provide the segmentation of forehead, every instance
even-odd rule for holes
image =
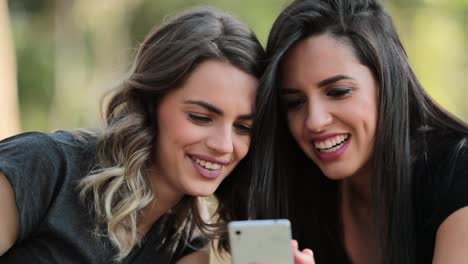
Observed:
[[[309,37],[295,44],[286,54],[280,66],[283,80],[289,81],[296,80],[301,76],[313,76],[319,78],[326,78],[338,74],[350,74],[354,72],[356,68],[364,66],[359,61],[351,45],[343,39],[338,39],[328,34],[321,34],[321,35]]]
[[[247,73],[227,62],[213,60],[209,60],[201,63],[196,67],[182,86],[167,96],[181,102],[188,100],[203,100],[211,103],[225,111],[229,110],[243,112],[251,112],[253,105],[258,84],[257,78]]]

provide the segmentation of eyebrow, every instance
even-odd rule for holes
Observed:
[[[184,101],[184,104],[191,104],[200,106],[208,110],[209,111],[219,115],[223,115],[224,114],[222,110],[211,104],[203,101],[195,100],[188,100]]]
[[[188,104],[197,105],[202,107],[213,113],[220,115],[223,115],[224,113],[222,110],[211,104],[207,102],[198,100],[188,100],[184,101],[184,104]],[[241,115],[237,118],[239,119],[244,120],[250,120],[254,119],[254,114],[247,114],[243,115]]]
[[[331,84],[340,80],[353,80],[355,79],[349,76],[340,74],[341,75],[336,75],[323,80],[318,83],[318,86],[321,87]],[[300,91],[300,89],[292,88],[282,88],[281,90],[281,94],[290,94],[299,93]]]
[[[318,83],[318,86],[321,87],[325,86],[332,83],[336,82],[340,80],[346,79],[350,79],[354,80],[355,79],[351,77],[346,75],[336,75],[329,78],[323,80]]]

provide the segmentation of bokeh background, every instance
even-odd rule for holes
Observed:
[[[11,51],[5,54],[13,58],[13,68],[16,59],[17,72],[9,72],[6,66],[0,66],[0,79],[17,74],[17,94],[19,109],[19,125],[13,131],[28,131],[32,130],[49,131],[61,128],[70,129],[81,127],[100,127],[102,122],[99,106],[102,94],[114,86],[129,68],[138,45],[149,30],[169,16],[190,6],[199,5],[212,5],[236,14],[255,30],[262,42],[266,43],[269,28],[280,11],[290,0],[125,0],[1,0],[9,17],[1,20],[0,43],[13,39]],[[438,102],[464,120],[468,121],[467,87],[468,55],[466,51],[468,34],[468,0],[386,0],[384,3],[394,19],[413,66],[423,85]],[[12,104],[12,93],[7,94],[6,89],[13,90],[15,82],[9,82],[0,89],[0,104]],[[13,121],[8,123],[0,122],[0,130],[8,130],[7,126],[15,125]],[[10,63],[2,56],[3,64]],[[0,116],[7,114],[6,110],[2,110]],[[5,119],[15,117],[10,114]]]
[[[193,5],[211,5],[236,14],[255,30],[262,42],[266,43],[268,32],[276,16],[291,0],[61,0],[0,0],[0,139],[18,132],[35,130],[44,131],[102,126],[100,99],[104,92],[110,89],[123,77],[130,66],[132,57],[148,31],[167,17]],[[384,4],[393,17],[412,64],[423,85],[439,103],[462,119],[468,121],[467,87],[468,61],[468,0],[385,0]]]

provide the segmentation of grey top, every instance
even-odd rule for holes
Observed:
[[[94,231],[94,220],[88,205],[83,204],[79,198],[78,182],[95,166],[96,140],[91,138],[79,138],[68,132],[60,131],[53,133],[42,133],[34,132],[22,134],[0,141],[0,169],[5,175],[14,189],[16,202],[19,213],[20,230],[18,240],[13,247],[0,258],[0,263],[111,263],[116,251],[106,236],[97,236]],[[164,238],[170,237],[175,231],[173,215],[165,215],[156,222],[146,236],[141,245],[136,247],[122,263],[173,263],[182,257],[193,252],[204,245],[205,241],[198,238],[188,243],[183,243],[173,252],[163,246]]]

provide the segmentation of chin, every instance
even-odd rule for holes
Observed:
[[[322,170],[322,172],[325,176],[326,177],[331,180],[342,180],[348,178],[349,174],[341,171],[328,171]]]
[[[196,197],[200,197],[205,198],[210,196],[213,195],[214,192],[204,193],[199,192],[195,193],[189,193],[190,196]]]
[[[207,197],[213,195],[216,189],[211,188],[203,189],[199,188],[201,189],[195,190],[189,190],[185,193],[192,196],[201,197]]]

